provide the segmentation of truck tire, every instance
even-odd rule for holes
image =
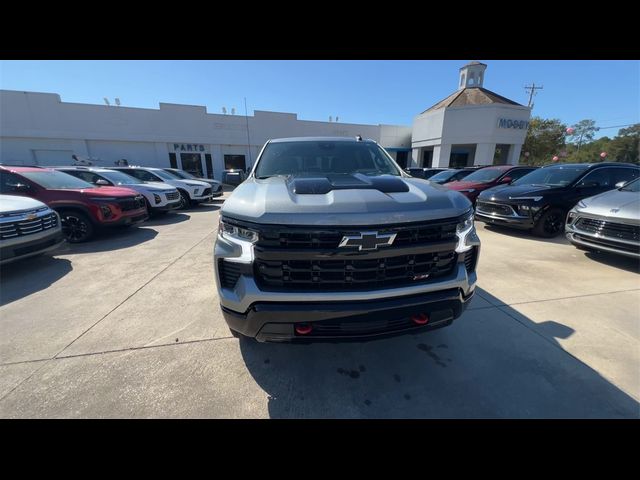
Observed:
[[[63,210],[57,213],[59,213],[61,220],[61,224],[64,235],[69,243],[81,243],[87,241],[93,237],[95,230],[93,224],[87,215],[81,212],[74,210]]]
[[[566,217],[565,213],[562,209],[555,207],[550,207],[538,220],[533,229],[533,233],[538,236],[546,238],[552,238],[557,236],[564,231],[565,217]]]

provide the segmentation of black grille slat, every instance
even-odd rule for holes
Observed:
[[[478,201],[476,205],[476,209],[479,213],[483,213],[494,214],[505,216],[514,216],[514,210],[510,206],[506,205],[487,203]]]
[[[123,212],[126,211],[136,210],[145,207],[144,197],[126,197],[128,198],[119,199],[117,202]]]
[[[296,260],[261,260],[258,252],[256,260],[256,277],[262,288],[274,287],[292,289],[366,289],[389,288],[421,282],[451,274],[457,262],[457,257],[453,251],[411,255],[403,255],[369,259],[343,260],[331,260],[315,259],[306,261]],[[414,276],[428,274],[428,278],[415,280]]]
[[[396,237],[392,247],[405,246],[422,243],[450,241],[456,239],[456,231],[457,219],[451,219],[446,221],[412,224],[357,227],[346,227],[334,230],[310,229],[302,227],[296,228],[261,229],[260,238],[257,245],[261,247],[271,247],[305,249],[317,249],[322,248],[333,249],[338,248],[343,236],[358,234],[363,230],[377,231],[381,234],[388,233],[396,233]]]
[[[167,193],[166,196],[167,200],[173,201],[179,199],[179,194],[176,190],[176,192]]]
[[[466,271],[470,273],[475,270],[477,261],[477,247],[473,247],[472,249],[468,250],[465,254],[465,259],[464,259]]]
[[[589,233],[597,234],[616,239],[620,239],[630,241],[640,241],[640,226],[631,225],[602,220],[587,218],[580,218],[576,224],[576,228]]]

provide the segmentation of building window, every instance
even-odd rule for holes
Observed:
[[[176,153],[169,153],[170,167],[176,169],[178,168],[177,163]]]
[[[245,171],[246,169],[245,155],[224,155],[224,160],[225,170],[240,170]]]
[[[212,158],[211,154],[205,154],[205,161],[207,173],[207,178],[213,179],[214,177],[212,162]]]
[[[466,75],[463,73],[461,76],[460,87],[464,87],[465,85]]]
[[[408,153],[407,151],[399,151],[397,152],[396,153],[396,162],[403,169],[407,167]]]
[[[185,153],[181,153],[180,156],[182,169],[193,175],[197,177],[203,177],[202,165],[201,158],[201,154]]]

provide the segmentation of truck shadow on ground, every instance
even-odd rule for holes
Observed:
[[[240,348],[248,371],[268,396],[268,409],[270,418],[639,418],[640,404],[587,365],[564,350],[557,340],[569,338],[575,330],[552,320],[539,323],[533,322],[483,290],[477,289],[478,298],[474,299],[469,309],[451,326],[427,332],[361,343],[318,343],[309,345],[263,344],[247,339],[240,340]]]
[[[46,255],[26,259],[9,264],[0,267],[0,307],[44,289],[45,289],[63,277],[73,269],[71,261]]]
[[[164,225],[168,225],[180,223],[190,219],[189,215],[181,213],[174,212],[170,212],[165,214],[159,215],[155,215],[151,217],[140,226],[142,227],[157,226]]]
[[[545,238],[537,236],[530,232],[501,226],[484,224],[484,228],[488,231],[517,238],[555,244],[562,244],[572,246],[565,236],[564,232],[553,238]],[[476,228],[483,223],[476,222]]]

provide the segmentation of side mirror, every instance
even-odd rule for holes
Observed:
[[[505,177],[499,182],[505,184],[511,183],[512,179],[511,177],[507,176],[508,177]]]
[[[624,187],[628,182],[626,181],[621,181],[615,184],[615,188],[619,189],[620,188]]]
[[[109,186],[110,184],[107,180],[101,179],[99,179],[95,181],[95,185],[102,186]]]

